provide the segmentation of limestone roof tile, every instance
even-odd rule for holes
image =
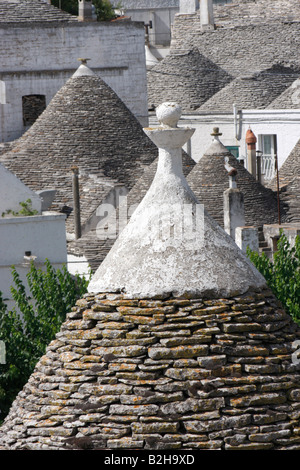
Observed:
[[[208,212],[222,227],[224,226],[223,193],[229,186],[229,181],[227,172],[224,167],[225,161],[225,157],[229,157],[229,164],[237,170],[236,180],[238,189],[244,194],[245,220],[247,225],[256,227],[265,224],[278,223],[278,217],[277,198],[274,192],[257,181],[248,171],[230,152],[220,141],[214,139],[210,147],[205,151],[203,156],[191,171],[187,178],[188,183],[200,202],[202,203]],[[286,207],[282,204],[281,211],[283,221],[286,216]]]
[[[294,82],[282,93],[273,101],[272,101],[268,107],[268,109],[299,109],[300,103],[300,78],[296,78]]]
[[[202,32],[200,24],[199,10],[193,15],[176,15],[173,26],[170,54],[148,72],[149,106],[156,105],[162,100],[170,98],[170,91],[185,111],[196,109],[226,86],[228,92],[233,93],[237,90],[245,90],[246,82],[231,81],[239,77],[259,74],[278,66],[289,68],[297,73],[300,69],[299,51],[300,9],[298,0],[287,1],[283,0],[270,1],[266,0],[249,1],[241,0],[222,6],[214,6],[216,29]],[[255,85],[251,87],[255,93],[251,103],[249,93],[246,107],[263,106],[266,100],[270,103],[290,85],[285,74],[274,76],[274,89],[263,81],[264,75],[258,75]],[[188,75],[190,80],[190,88],[184,83]],[[263,90],[262,101],[259,92]],[[205,67],[209,72],[205,77]],[[263,95],[268,89],[268,96]]]
[[[217,111],[232,112],[232,104],[236,104],[239,109],[265,109],[295,81],[299,75],[298,71],[284,67],[274,65],[272,68],[260,72],[239,77],[232,81],[209,99],[199,108],[199,111]]]
[[[71,22],[78,21],[78,17],[63,11],[56,7],[40,0],[0,0],[0,24],[7,24],[11,23],[26,24],[40,22],[45,22],[49,23],[56,22]]]
[[[98,75],[88,73],[79,75],[75,73],[56,94],[45,110],[25,134],[11,145],[10,150],[1,155],[1,162],[32,189],[37,190],[52,188],[58,190],[51,209],[60,211],[73,210],[71,166],[76,165],[79,169],[79,176],[82,224],[86,223],[102,200],[102,196],[116,184],[122,185],[130,190],[148,165],[154,161],[157,156],[157,149],[146,135],[137,119],[116,94]],[[68,231],[73,231],[72,211],[67,220]]]
[[[208,57],[201,53],[197,49],[193,49],[188,52],[181,54],[171,54],[148,71],[148,102],[150,107],[156,107],[162,102],[172,100],[179,102],[184,111],[191,111],[196,109],[218,91],[229,83],[233,78],[230,73],[226,72],[211,61]]]

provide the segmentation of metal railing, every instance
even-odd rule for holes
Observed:
[[[263,174],[264,178],[265,181],[269,181],[274,178],[275,174],[275,156],[273,155],[268,155],[262,154],[261,159],[261,173]]]

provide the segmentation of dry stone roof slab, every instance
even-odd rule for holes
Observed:
[[[151,107],[157,107],[161,102],[168,101],[175,101],[179,103],[184,111],[190,111],[198,108],[213,95],[230,82],[233,78],[230,74],[214,64],[211,60],[208,55],[201,54],[196,48],[187,53],[179,54],[171,54],[148,71],[148,102]]]
[[[284,312],[270,291],[262,289],[228,299],[182,298],[171,297],[159,300],[128,299],[122,294],[87,294],[70,312],[60,331],[38,363],[29,381],[18,395],[0,430],[0,445],[2,449],[56,450],[65,449],[125,449],[300,450],[298,430],[300,398],[299,365],[293,363],[293,342],[299,338],[299,329]]]
[[[54,6],[39,0],[0,0],[0,24],[18,23],[18,25],[31,23],[42,22],[50,23],[57,22],[61,23],[64,22],[77,22],[78,18],[55,7]]]
[[[298,77],[288,88],[271,103],[268,107],[268,109],[299,109],[300,101],[300,80]]]
[[[211,96],[230,82],[224,83],[228,77],[236,78],[270,69],[275,65],[283,66],[296,70],[300,70],[299,51],[300,6],[298,0],[287,1],[283,0],[270,1],[266,0],[256,1],[238,1],[222,6],[214,6],[216,29],[208,31],[201,30],[200,15],[199,9],[195,14],[183,15],[176,15],[172,29],[171,54],[162,60],[158,65],[148,72],[149,106],[155,105],[160,100],[169,99],[168,90],[172,89],[174,93],[172,98],[178,101],[184,111],[195,109],[200,106],[195,90],[202,94],[202,99],[208,100]],[[189,72],[185,69],[183,57],[192,53],[209,61],[208,70],[214,70],[204,82],[201,65],[198,66],[199,72],[197,76],[197,60],[192,65],[193,77],[191,90],[184,88],[184,74]],[[203,94],[202,82],[210,85],[206,95]],[[248,107],[253,108],[258,97],[256,93],[252,102],[248,103]],[[276,98],[273,90],[270,94],[271,101]],[[181,89],[181,96],[177,94],[177,89]],[[286,78],[282,77],[284,86]],[[278,95],[282,92],[279,86]],[[178,73],[174,72],[177,67]]]
[[[45,110],[25,134],[12,145],[9,151],[1,155],[1,162],[33,190],[53,188],[57,190],[52,210],[73,209],[72,182],[71,166],[79,167],[81,211],[82,224],[86,223],[106,195],[116,183],[131,189],[144,170],[157,156],[157,149],[146,135],[137,119],[116,94],[101,78],[92,73],[88,67],[81,65],[77,71],[55,95]],[[67,220],[68,231],[73,232],[73,212]]]
[[[238,189],[243,193],[244,197],[245,219],[247,225],[256,227],[265,224],[272,224],[278,222],[278,214],[277,195],[269,188],[267,188],[257,181],[248,171],[230,152],[220,141],[214,138],[212,143],[187,177],[188,183],[199,201],[203,204],[210,215],[217,221],[220,226],[224,227],[223,192],[229,188],[229,181],[228,174],[224,167],[225,162],[225,158],[229,158],[229,164],[237,170],[236,180]],[[281,202],[281,212],[282,220],[285,220],[287,207]]]
[[[269,105],[291,85],[299,77],[299,72],[285,67],[275,66],[270,69],[254,74],[249,74],[235,79],[229,84],[216,93],[199,108],[199,111],[232,112],[233,103],[237,105],[238,109],[250,109],[248,108],[262,109],[269,108]]]
[[[222,5],[214,5],[214,17],[217,27],[231,27],[234,25],[239,25],[256,24],[266,23],[275,21],[280,22],[286,22],[298,20],[300,19],[300,6],[297,0],[234,0],[228,4]]]

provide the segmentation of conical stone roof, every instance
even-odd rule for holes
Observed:
[[[299,75],[299,72],[289,68],[276,65],[268,69],[255,73],[242,76],[235,79],[216,93],[201,106],[198,111],[232,112],[233,103],[240,109],[265,109],[293,83]]]
[[[28,382],[16,399],[0,430],[0,446],[5,449],[136,449],[227,449],[256,450],[299,449],[299,408],[300,402],[299,361],[295,352],[300,330],[282,309],[275,297],[266,287],[264,280],[255,269],[251,270],[243,254],[233,250],[233,241],[205,214],[207,224],[201,249],[208,252],[203,266],[199,266],[195,239],[191,241],[190,256],[186,260],[185,288],[193,284],[193,262],[200,268],[198,296],[187,292],[179,297],[175,291],[146,298],[131,296],[129,292],[90,292],[77,302],[36,367]],[[147,130],[160,147],[160,160],[152,188],[157,188],[157,179],[164,182],[166,193],[172,199],[180,193],[182,202],[195,199],[182,176],[175,140],[179,148],[192,131],[170,127],[163,117],[163,128]],[[227,297],[207,295],[201,280],[202,276],[213,275],[204,271],[213,256],[218,270],[223,261],[224,277],[229,274],[236,280],[235,293],[229,292]],[[147,263],[149,250],[146,246],[143,258],[136,256],[137,264]],[[128,223],[134,225],[140,220],[138,208]],[[173,261],[180,270],[183,266],[179,251]],[[218,250],[215,258],[216,238],[221,245],[222,253]],[[138,285],[144,281],[137,272],[135,280]],[[154,197],[151,187],[144,200]],[[118,239],[127,237],[126,226]],[[146,219],[152,213],[144,206]],[[121,257],[114,273],[122,267]],[[166,261],[161,254],[161,268]],[[211,240],[211,247],[207,242],[207,235]],[[230,263],[231,274],[225,264]],[[102,283],[98,276],[94,281]]]
[[[163,101],[175,100],[179,103],[184,111],[193,111],[198,108],[213,95],[229,83],[234,78],[227,72],[219,67],[195,48],[186,53],[171,53],[160,62],[149,70],[147,74],[148,90],[148,101],[149,107],[156,107]]]
[[[65,12],[41,0],[0,0],[0,23],[9,24],[9,23],[28,24],[45,22],[48,23],[60,23],[78,22],[78,17]]]
[[[137,119],[111,88],[86,65],[81,64],[78,69],[53,98],[45,110],[26,133],[11,146],[9,151],[1,156],[1,162],[33,190],[53,188],[57,190],[52,209],[61,211],[64,207],[72,210],[73,204],[71,167],[75,164],[79,169],[81,220],[83,226],[115,184],[124,185],[129,191],[143,172],[145,167],[157,159],[157,148],[147,137]],[[73,232],[73,213],[67,220],[68,231]]]
[[[229,188],[229,181],[228,174],[224,167],[225,162],[225,158],[229,158],[229,164],[238,170],[236,175],[237,186],[244,195],[245,221],[247,225],[256,227],[265,224],[272,224],[278,222],[278,212],[277,197],[274,192],[257,181],[248,171],[230,152],[222,143],[217,135],[214,135],[211,144],[199,161],[187,177],[188,183],[198,199],[200,203],[204,204],[205,208],[208,212],[217,222],[222,228],[224,224],[223,197],[223,192]],[[281,208],[282,222],[286,217],[286,207],[281,202]]]
[[[268,109],[299,109],[300,101],[300,78],[297,78],[288,88],[271,103],[268,107]]]

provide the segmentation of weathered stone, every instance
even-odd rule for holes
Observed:
[[[132,345],[134,346],[122,347],[108,347],[104,348],[104,347],[95,348],[92,352],[96,355],[102,356],[111,354],[115,356],[124,357],[134,357],[139,356],[144,354],[148,351],[145,347]]]
[[[162,405],[160,409],[163,414],[176,414],[180,413],[182,414],[190,411],[193,412],[205,411],[223,407],[225,404],[223,398],[217,399],[219,398],[208,400],[196,400],[189,398],[183,402],[176,403],[178,402]]]
[[[152,405],[139,405],[135,406],[127,405],[111,405],[110,408],[110,412],[111,414],[128,415],[140,415],[138,416],[151,415],[156,414],[159,408],[157,405],[154,405],[150,404]]]
[[[169,432],[171,433],[175,433],[177,432],[179,427],[179,423],[161,422],[157,423],[133,423],[132,427],[132,431],[135,433],[143,434],[148,433],[165,433]]]
[[[208,352],[208,346],[188,346],[182,347],[172,348],[150,348],[148,352],[149,356],[153,359],[160,359],[164,358],[164,359],[188,358],[198,356],[206,355]]]
[[[141,441],[135,440],[131,438],[124,438],[126,437],[119,439],[111,439],[107,441],[107,446],[108,448],[117,449],[138,449],[143,447],[144,446],[144,442],[142,439]]]
[[[241,427],[242,428],[250,423],[251,423],[251,415],[246,415],[246,416],[230,418],[224,418],[217,420],[212,420],[207,422],[199,421],[187,421],[183,424],[188,432],[197,432],[201,433],[210,432],[223,429],[230,428],[237,428]]]
[[[202,358],[199,357],[197,358],[199,366],[208,369],[213,369],[217,368],[226,364],[227,360],[226,356],[225,355],[221,355],[219,356],[209,356]]]
[[[0,446],[41,449],[130,449],[183,450],[226,449],[231,450],[300,449],[300,399],[298,370],[291,360],[293,349],[289,346],[297,338],[294,327],[282,326],[274,332],[246,331],[249,325],[259,322],[251,294],[251,306],[240,297],[236,300],[201,300],[201,309],[197,300],[177,303],[173,299],[137,302],[122,305],[123,296],[119,293],[117,298],[99,300],[110,300],[105,305],[111,307],[111,312],[93,311],[93,297],[89,297],[89,308],[82,307],[83,318],[69,318],[65,326],[40,360],[35,370],[11,409],[9,418],[0,429]],[[148,324],[160,314],[143,315],[139,321],[131,313],[121,314],[116,308],[163,309],[165,305],[174,309],[161,325]],[[196,310],[201,310],[201,322],[194,320]],[[102,316],[98,320],[85,318],[92,313]],[[237,329],[230,332],[223,326],[238,325]],[[258,298],[257,309],[269,308],[268,304],[261,306]],[[227,309],[218,313],[212,313],[214,308]],[[232,311],[236,301],[240,307]],[[265,329],[265,316],[262,320]]]
[[[259,395],[247,396],[236,398],[232,398],[230,401],[231,405],[236,407],[253,406],[269,405],[273,404],[274,405],[278,405],[286,402],[288,400],[284,394],[276,393],[263,393]]]

